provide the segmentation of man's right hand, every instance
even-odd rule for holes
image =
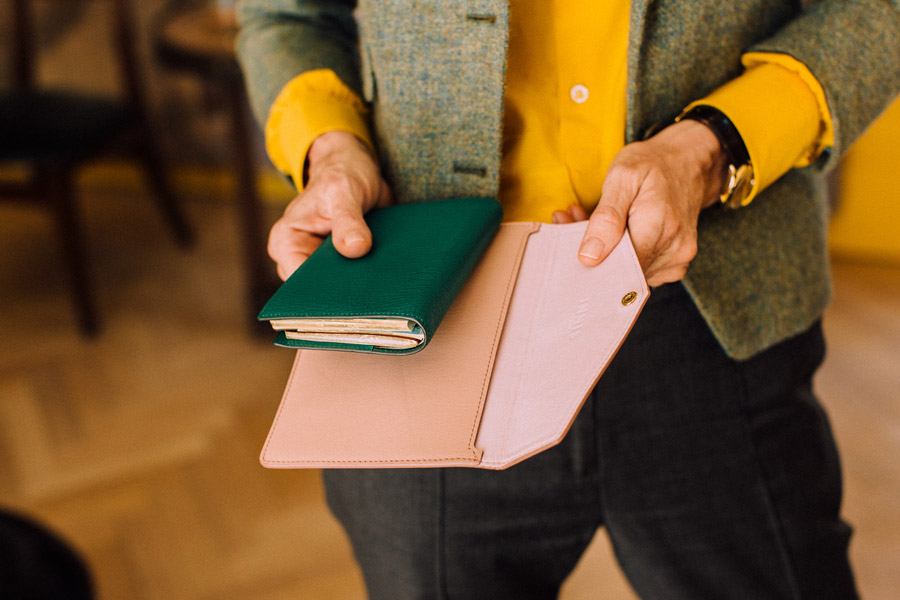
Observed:
[[[335,248],[347,258],[357,258],[367,253],[372,245],[371,233],[363,220],[363,214],[377,206],[383,206],[391,203],[391,191],[381,176],[377,161],[367,146],[349,132],[334,131],[326,133],[315,139],[308,153],[308,181],[304,190],[288,205],[283,215],[271,228],[268,243],[268,253],[276,263],[279,277],[286,280],[322,242],[325,236],[332,232]]]

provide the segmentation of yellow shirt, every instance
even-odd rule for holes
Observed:
[[[624,143],[626,108],[626,78],[629,0],[598,2],[587,0],[511,0],[500,191],[505,220],[550,221],[552,213],[578,201],[589,211],[598,202],[606,169]],[[805,66],[789,56],[770,53],[750,53],[743,56],[744,74],[693,104],[711,104],[729,116],[741,134],[750,155],[756,178],[752,197],[792,167],[805,166],[834,141],[830,115],[821,86]],[[334,129],[350,132],[372,145],[362,101],[329,70],[315,70],[299,75],[287,84],[273,105],[266,126],[266,149],[274,164],[302,186],[304,161],[309,147],[317,136]]]

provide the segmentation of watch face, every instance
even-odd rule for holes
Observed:
[[[729,165],[729,170],[730,178],[728,190],[722,200],[725,205],[731,208],[739,208],[749,204],[749,197],[755,182],[753,175],[753,170],[751,164],[745,164],[734,170],[733,165]]]

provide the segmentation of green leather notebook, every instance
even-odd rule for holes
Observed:
[[[399,354],[409,354],[422,350],[431,338],[480,257],[488,246],[501,223],[502,209],[496,200],[485,198],[464,198],[398,205],[374,210],[365,216],[373,237],[372,250],[362,258],[348,259],[337,253],[330,236],[288,279],[264,306],[257,318],[269,321],[278,332],[275,344],[288,347]]]

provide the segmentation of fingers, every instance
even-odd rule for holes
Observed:
[[[677,282],[684,278],[688,269],[689,264],[677,265],[653,272],[645,272],[647,283],[650,287],[657,287],[664,284]]]
[[[394,200],[393,193],[389,185],[382,179],[380,185],[378,199],[376,203],[376,207],[384,207],[393,204]]]
[[[267,252],[276,263],[279,276],[286,279],[317,248],[328,233],[332,233],[335,247],[341,254],[350,258],[357,258],[367,253],[371,247],[371,234],[363,218],[363,202],[343,185],[339,191],[334,185],[324,189],[311,187],[298,196],[287,208],[284,215],[273,226],[270,232]]]
[[[602,262],[619,242],[625,230],[631,208],[646,176],[646,169],[639,165],[635,166],[624,161],[611,165],[603,184],[600,201],[592,213],[579,251],[579,260],[587,266],[594,266]]]
[[[284,255],[284,259],[276,263],[276,269],[278,277],[283,281],[286,281],[293,273],[309,256],[309,254],[300,252],[294,252]]]
[[[588,218],[587,212],[584,209],[580,204],[574,203],[569,206],[566,211],[562,211],[558,210],[553,212],[551,220],[555,224],[567,224],[575,222],[587,220]]]
[[[551,219],[553,224],[568,224],[574,222],[570,214],[566,211],[557,210],[553,212]]]
[[[603,261],[618,243],[624,233],[627,221],[628,207],[631,201],[626,194],[620,193],[616,195],[604,196],[591,215],[579,251],[579,259],[585,266],[594,266]]]
[[[278,276],[285,281],[321,244],[324,238],[311,233],[291,228],[283,219],[276,222],[271,231],[268,242],[268,254],[275,261]]]
[[[683,139],[679,131],[667,131],[666,135],[660,134],[644,142],[635,142],[624,147],[614,160],[603,183],[600,201],[591,216],[579,252],[579,260],[588,267],[601,263],[619,242],[627,226],[638,258],[649,284],[656,285],[677,281],[684,277],[697,252],[697,230],[699,213],[705,202],[710,161],[692,151],[691,137]]]
[[[568,213],[573,220],[574,221],[583,221],[588,220],[589,216],[584,208],[579,204],[576,203],[569,206],[567,210]]]
[[[351,134],[335,131],[318,137],[309,151],[309,179],[306,187],[285,210],[284,216],[271,228],[268,247],[270,256],[275,260],[280,277],[286,278],[320,245],[324,237],[331,233],[336,251],[349,258],[357,258],[367,253],[372,246],[372,235],[363,218],[363,214],[376,206],[386,206],[392,202],[391,190],[381,176],[379,167],[373,155],[364,144]]]

